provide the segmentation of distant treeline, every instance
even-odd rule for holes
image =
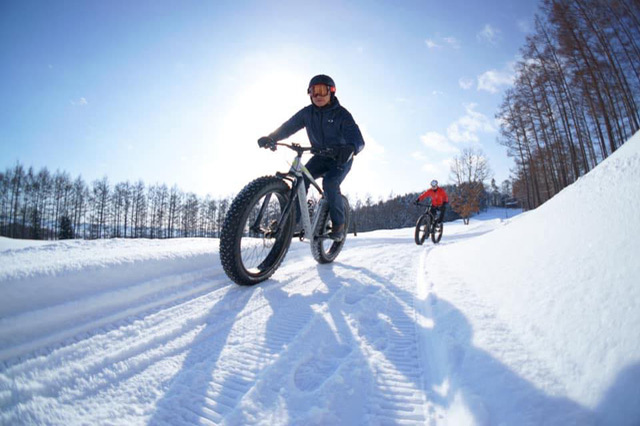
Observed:
[[[109,238],[165,238],[188,237],[218,237],[231,199],[202,198],[193,193],[186,193],[175,186],[170,188],[163,184],[146,186],[141,180],[135,183],[126,182],[111,185],[106,177],[88,184],[80,177],[72,179],[68,173],[59,171],[52,173],[46,168],[36,171],[18,164],[12,168],[0,173],[0,235],[15,238],[42,239],[48,240],[74,238],[88,239]],[[385,201],[373,201],[370,196],[365,200],[351,201],[353,212],[353,230],[365,231],[413,226],[423,210],[411,204],[419,194],[415,193],[401,196],[391,196]],[[492,181],[492,187],[483,196],[482,205],[504,205],[510,194],[509,185],[499,190]],[[453,196],[457,190],[455,186],[446,186],[447,191]],[[447,220],[458,217],[453,211],[448,211]]]
[[[500,143],[506,146],[516,165],[512,177],[514,195],[526,209],[535,208],[586,173],[611,154],[640,128],[640,2],[625,0],[542,0],[541,15],[536,16],[534,33],[527,37],[525,46],[521,49],[522,59],[516,64],[516,79],[513,87],[506,91],[501,108],[497,116],[502,122]]]
[[[80,177],[72,180],[68,173],[57,171],[51,174],[46,167],[37,172],[30,168],[26,170],[20,163],[0,175],[0,235],[16,238],[45,239],[72,238],[94,239],[101,238],[163,238],[186,237],[210,237],[218,235],[230,200],[215,200],[210,197],[202,198],[193,193],[185,193],[175,186],[170,189],[164,184],[146,186],[143,181],[118,183],[111,186],[107,177],[88,184]]]
[[[370,197],[363,201],[358,200],[351,206],[353,210],[352,231],[363,232],[384,229],[395,229],[415,226],[417,220],[424,211],[425,207],[415,206],[414,202],[421,193],[409,193],[405,195],[391,196],[386,200],[373,201]],[[510,181],[504,181],[499,189],[492,178],[490,186],[485,188],[480,182],[479,186],[481,193],[478,200],[477,208],[474,208],[474,213],[485,210],[489,207],[519,208],[517,201],[511,197],[511,188]],[[449,197],[450,203],[445,215],[444,221],[456,220],[461,217],[452,207],[452,201],[461,196],[464,191],[465,184],[460,185],[442,185]]]

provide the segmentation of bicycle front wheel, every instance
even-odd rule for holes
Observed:
[[[223,268],[231,280],[240,285],[253,285],[268,279],[277,269],[286,255],[291,242],[294,222],[293,217],[295,210],[291,209],[286,217],[280,222],[283,210],[288,201],[290,188],[282,179],[272,176],[265,176],[257,179],[247,185],[234,200],[225,218],[220,237],[220,257]]]
[[[441,240],[443,232],[443,223],[440,223],[436,224],[432,233],[431,234],[431,238],[434,244],[437,244]]]
[[[427,214],[423,214],[418,220],[416,224],[414,237],[416,245],[422,245],[429,234],[429,230],[431,225],[431,217]]]
[[[319,208],[317,225],[311,242],[311,249],[313,257],[318,263],[323,264],[333,262],[341,251],[346,240],[346,236],[350,225],[351,213],[350,207],[346,197],[342,196],[343,201],[345,208],[345,237],[340,241],[335,241],[329,238],[328,235],[332,228],[332,224],[329,212],[328,202],[322,202]]]

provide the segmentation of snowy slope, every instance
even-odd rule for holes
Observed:
[[[370,424],[495,425],[640,424],[640,331],[639,241],[640,135],[636,137],[591,173],[535,211],[507,218],[505,210],[493,210],[473,218],[469,226],[447,222],[441,245],[415,246],[412,229],[381,231],[350,236],[338,260],[329,266],[314,263],[307,243],[297,241],[273,279],[254,287],[237,287],[226,278],[219,263],[217,239],[75,241],[50,243],[0,240],[0,424],[278,424],[347,425]]]
[[[584,409],[598,413],[604,424],[640,424],[640,386],[630,384],[640,382],[640,221],[637,213],[640,207],[640,133],[588,174],[536,210],[523,215],[509,226],[463,244],[449,245],[433,252],[429,261],[439,265],[429,277],[433,283],[432,292],[447,300],[458,309],[462,309],[471,328],[478,329],[474,338],[475,345],[499,357],[513,372],[535,384],[546,394],[565,398]],[[498,354],[512,349],[501,339],[495,340],[495,330],[487,329],[486,308],[497,328],[508,327],[517,340],[514,344],[528,348],[527,361]],[[533,360],[544,368],[529,369]],[[464,389],[472,395],[479,389]],[[486,393],[487,387],[478,390]]]

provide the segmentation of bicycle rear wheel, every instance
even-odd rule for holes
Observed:
[[[431,238],[434,244],[437,244],[441,240],[443,232],[443,223],[438,223],[434,226],[434,230],[431,234]]]
[[[328,235],[332,228],[332,224],[329,212],[328,202],[322,202],[318,208],[320,208],[318,220],[311,243],[311,249],[313,257],[318,263],[323,264],[333,262],[341,251],[345,242],[348,229],[350,224],[351,214],[350,206],[346,197],[342,196],[343,201],[345,208],[345,237],[340,241],[335,241],[329,238]]]
[[[416,245],[422,245],[427,237],[428,237],[431,224],[431,217],[427,214],[423,214],[418,220],[416,224],[414,237]]]
[[[282,212],[288,200],[290,188],[282,179],[272,176],[266,176],[254,180],[243,189],[234,200],[225,218],[220,238],[220,257],[223,268],[231,280],[240,285],[253,285],[268,279],[280,265],[288,250],[291,242],[294,223],[292,209],[280,224]]]

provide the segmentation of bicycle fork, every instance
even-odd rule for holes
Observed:
[[[303,181],[300,179],[297,189],[297,196],[301,217],[301,222],[305,233],[311,241],[312,240],[317,237],[321,237],[321,235],[315,235],[314,232],[318,227],[318,223],[320,219],[320,212],[322,212],[325,206],[326,201],[325,197],[321,197],[316,206],[313,213],[313,218],[310,217],[305,187]]]

